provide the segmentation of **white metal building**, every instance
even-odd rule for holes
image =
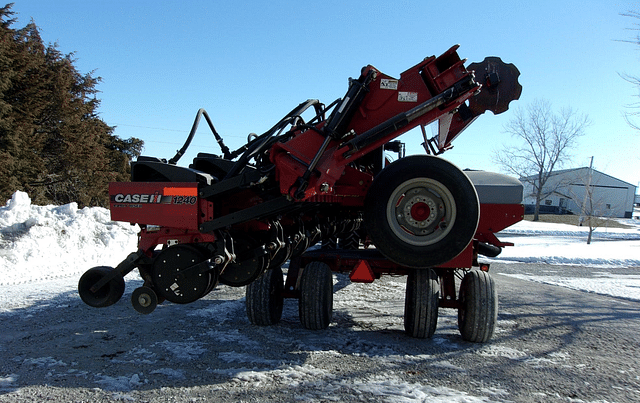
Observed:
[[[634,210],[636,186],[613,177],[588,167],[562,170],[553,173],[545,185],[543,192],[543,198],[540,205],[540,213],[571,214],[589,214],[602,217],[631,218]],[[535,207],[535,195],[533,183],[534,177],[520,178],[524,186],[524,201],[526,214],[532,214]]]

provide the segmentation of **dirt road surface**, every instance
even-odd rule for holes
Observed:
[[[277,326],[259,327],[251,325],[245,315],[244,288],[219,287],[204,299],[189,305],[162,304],[151,315],[140,315],[132,309],[128,299],[137,282],[129,282],[124,298],[114,306],[97,310],[83,304],[73,289],[20,307],[0,311],[0,402],[199,402],[332,401],[355,402],[640,402],[640,303],[516,279],[503,274],[515,270],[512,265],[493,264],[491,269],[498,286],[500,304],[497,331],[490,343],[478,344],[463,341],[458,332],[456,310],[441,309],[436,334],[432,339],[423,340],[408,338],[403,332],[404,277],[385,277],[371,284],[350,284],[344,276],[336,276],[333,323],[324,331],[308,331],[298,322],[297,301],[287,299],[282,321]],[[541,265],[525,265],[528,271],[544,270]]]

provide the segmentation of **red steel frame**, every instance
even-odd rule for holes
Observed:
[[[461,301],[456,297],[455,271],[459,269],[470,269],[478,266],[481,270],[488,271],[490,265],[478,263],[478,243],[484,242],[497,246],[513,246],[513,244],[499,241],[495,234],[500,231],[522,220],[524,213],[524,206],[520,204],[481,204],[480,221],[473,241],[455,258],[434,268],[440,279],[441,292],[439,306],[447,308],[460,308]],[[299,271],[312,261],[320,261],[328,264],[332,271],[336,272],[349,273],[349,277],[352,282],[370,283],[384,275],[407,275],[412,269],[403,267],[389,260],[374,250],[361,250],[327,250],[311,251],[291,261],[284,289],[284,297],[289,298],[299,298],[297,283],[299,276]]]
[[[317,131],[308,130],[283,143],[275,143],[271,151],[271,160],[276,164],[276,178],[280,185],[280,192],[303,201],[339,202],[344,205],[361,205],[373,178],[346,165],[369,153],[415,127],[428,124],[445,115],[452,120],[447,132],[443,134],[439,148],[443,151],[449,147],[452,140],[474,120],[475,116],[463,119],[456,110],[481,88],[477,83],[449,99],[442,97],[435,105],[424,106],[456,84],[472,77],[473,72],[466,70],[456,51],[459,46],[454,46],[437,58],[432,56],[402,73],[398,80],[386,75],[369,65],[363,69],[362,77],[371,72],[375,73],[375,80],[370,86],[366,97],[351,120],[348,130],[357,137],[403,114],[408,114],[407,125],[401,124],[356,151],[349,146],[349,137],[329,141],[315,168],[316,175],[311,176],[303,198],[296,196],[296,183],[324,145],[326,137]],[[386,89],[391,82],[393,90]],[[324,126],[323,121],[318,128]]]

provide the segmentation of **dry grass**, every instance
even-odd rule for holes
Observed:
[[[539,217],[539,222],[558,223],[573,225],[578,226],[579,224],[579,215],[564,215],[544,214],[540,214]],[[634,227],[622,223],[615,219],[598,218],[599,221],[597,227],[600,228],[632,228]],[[533,215],[525,215],[524,219],[528,221],[533,221]]]

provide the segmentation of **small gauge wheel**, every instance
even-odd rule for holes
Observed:
[[[149,287],[143,286],[134,290],[131,297],[131,301],[134,309],[138,312],[142,314],[148,314],[154,311],[158,304],[158,299],[157,295],[153,289]]]

